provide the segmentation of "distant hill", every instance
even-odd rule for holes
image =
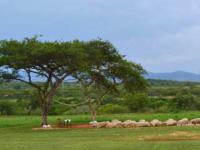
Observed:
[[[180,71],[174,71],[176,72],[160,73],[156,73],[148,72],[148,75],[144,76],[148,79],[153,79],[166,80],[181,81],[187,81],[196,82],[200,82],[200,74],[190,73],[192,72]]]
[[[149,74],[145,75],[145,78],[150,79],[163,80],[180,81],[185,81],[196,82],[200,82],[200,74],[190,73],[192,72],[180,71],[176,71],[174,72],[157,73],[149,72],[147,73]],[[32,81],[37,82],[43,82],[44,80],[45,79],[34,75],[32,75]],[[20,74],[24,79],[28,80],[27,79],[26,75],[22,72]],[[73,79],[69,77],[68,80],[69,80]]]

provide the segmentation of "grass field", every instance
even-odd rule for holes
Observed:
[[[34,126],[37,126],[40,122],[40,117],[17,116],[5,117],[1,116],[0,119],[0,150],[68,150],[103,150],[149,150],[196,150],[200,149],[200,127],[167,127],[151,128],[119,129],[68,129],[64,130],[44,131],[33,131],[30,129]],[[185,117],[190,118],[200,117],[200,112],[187,112],[189,113],[167,114],[135,114],[107,115],[99,116],[99,120],[104,120],[121,119],[119,120],[133,119],[137,120],[142,119],[150,120],[154,118],[157,118],[161,120],[165,120],[169,118],[173,118],[178,119]],[[81,123],[89,121],[89,115],[79,115],[77,116],[53,116],[49,117],[50,122],[55,123],[57,118],[63,118],[67,117],[72,119],[74,123]]]

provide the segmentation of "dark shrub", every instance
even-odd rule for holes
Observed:
[[[127,113],[128,112],[128,108],[124,106],[121,106],[117,104],[107,104],[103,106],[99,109],[99,111],[98,112],[102,114],[112,114]]]
[[[131,112],[141,112],[145,110],[148,104],[148,98],[146,94],[140,93],[136,93],[138,94],[131,94],[126,96],[125,99],[125,104],[129,109]]]

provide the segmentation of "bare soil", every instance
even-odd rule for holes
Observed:
[[[50,128],[44,128],[40,127],[32,128],[33,131],[46,130],[52,130],[67,129],[86,129],[93,128],[91,125],[87,124],[74,124],[76,125],[62,126],[53,126]]]

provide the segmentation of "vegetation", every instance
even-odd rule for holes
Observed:
[[[200,148],[198,140],[191,140],[186,136],[179,136],[179,139],[174,140],[172,136],[169,139],[170,135],[177,133],[186,133],[189,135],[199,135],[199,128],[197,127],[192,128],[188,127],[169,127],[165,128],[154,128],[128,129],[99,129],[69,130],[45,131],[41,132],[31,131],[30,129],[18,128],[1,128],[0,131],[1,136],[0,140],[1,148],[5,150],[23,150],[27,149],[32,150],[36,150],[40,149],[47,150],[53,150],[59,148],[59,150],[63,150],[68,149],[77,150],[81,149],[92,150],[95,148],[97,150],[102,150],[100,149],[109,150],[123,149],[130,150],[157,150],[155,149],[164,150],[169,150],[167,149],[176,150],[195,150]],[[160,141],[156,138],[158,132],[160,137],[163,139]],[[181,137],[187,140],[179,140]],[[149,140],[144,138],[151,138]]]
[[[143,68],[139,65],[128,61],[118,53],[115,47],[109,41],[95,40],[86,42],[82,41],[62,42],[42,42],[37,40],[37,38],[28,38],[21,41],[17,41],[13,40],[0,42],[0,51],[1,55],[0,60],[1,69],[0,84],[0,115],[37,115],[42,114],[42,124],[47,124],[47,115],[92,114],[91,120],[96,120],[96,114],[112,114],[140,112],[153,113],[163,113],[189,111],[198,111],[200,108],[200,83],[194,82],[185,82],[154,80],[149,80],[149,86],[147,90],[147,81],[142,76],[145,72]]]
[[[110,121],[114,119],[117,119],[123,121],[130,119],[137,121],[141,120],[139,119],[144,119],[148,121],[150,121],[156,118],[162,121],[166,121],[167,119],[172,118],[178,120],[179,120],[186,117],[186,118],[190,119],[197,118],[200,116],[200,111],[186,111],[188,112],[170,113],[132,113],[112,114],[102,114],[98,115],[97,120],[98,121]],[[30,130],[31,127],[38,127],[38,125],[40,122],[41,117],[39,116],[21,116],[17,115],[19,116],[1,116],[0,119],[0,128],[13,127],[18,127],[28,129]],[[90,114],[84,114],[80,115],[59,115],[49,116],[49,123],[53,125],[57,123],[57,119],[59,118],[62,120],[69,118],[72,120],[72,124],[77,124],[88,123],[90,120]]]
[[[127,61],[124,57],[120,55],[114,46],[109,41],[95,40],[87,42],[80,41],[64,42],[57,42],[59,41],[51,42],[47,41],[43,42],[34,37],[35,38],[27,38],[21,41],[13,40],[8,40],[0,41],[0,78],[7,81],[14,80],[22,82],[29,85],[36,90],[38,102],[36,103],[29,103],[28,105],[29,112],[34,108],[33,105],[37,104],[41,107],[42,125],[47,125],[47,117],[52,107],[53,101],[58,89],[67,78],[74,78],[80,85],[83,89],[83,94],[88,103],[94,121],[96,119],[96,111],[99,106],[102,99],[107,93],[113,92],[117,93],[117,89],[118,85],[127,91],[132,93],[136,91],[143,90],[146,88],[146,82],[142,75],[145,72],[141,66],[132,62]],[[43,82],[34,82],[33,77],[40,77]],[[96,89],[91,92],[88,92],[91,88]],[[95,107],[91,105],[95,102]],[[5,112],[2,108],[2,114]],[[4,103],[4,108],[7,107]]]
[[[155,82],[150,81],[150,85],[146,93],[138,93],[132,94],[121,91],[124,94],[118,94],[108,93],[102,98],[101,103],[97,112],[98,114],[129,113],[137,112],[156,113],[180,112],[185,111],[198,111],[200,108],[200,83],[186,83],[182,82],[162,81],[153,81]],[[39,115],[41,112],[39,104],[38,106],[37,96],[33,89],[25,84],[20,82],[10,82],[1,84],[0,89],[0,113],[6,115]],[[64,82],[55,95],[53,105],[49,112],[50,115],[77,114],[88,114],[92,112],[89,109],[88,104],[79,83],[68,82]],[[92,92],[96,89],[90,88],[89,94],[94,98],[97,96]],[[117,89],[123,89],[119,85]],[[96,105],[93,103],[94,107]],[[171,82],[170,84],[167,82]]]
[[[195,150],[200,148],[198,140],[200,129],[199,127],[159,127],[155,128],[117,129],[69,129],[65,130],[43,131],[32,131],[29,127],[37,126],[40,121],[40,116],[11,116],[9,117],[0,117],[0,133],[1,137],[0,139],[1,149],[8,150],[23,150],[27,149],[31,150],[35,150],[39,149],[48,150],[61,149],[59,150],[70,149],[74,150],[85,149],[90,150],[97,149],[112,150],[116,149],[139,150],[156,150],[154,149],[165,150],[169,149],[176,150]],[[186,113],[155,114],[135,114],[105,115],[101,115],[97,118],[104,120],[110,120],[115,118],[122,119],[126,119],[131,118],[137,120],[143,118],[149,120],[156,118],[161,120],[165,120],[169,118],[174,118],[179,119],[185,117],[190,118],[199,116],[200,112],[188,112]],[[72,118],[73,123],[79,123],[90,120],[90,115],[75,115],[71,116],[50,116],[48,120],[52,123],[55,123],[58,117],[63,118]],[[192,140],[193,136],[197,139]]]

